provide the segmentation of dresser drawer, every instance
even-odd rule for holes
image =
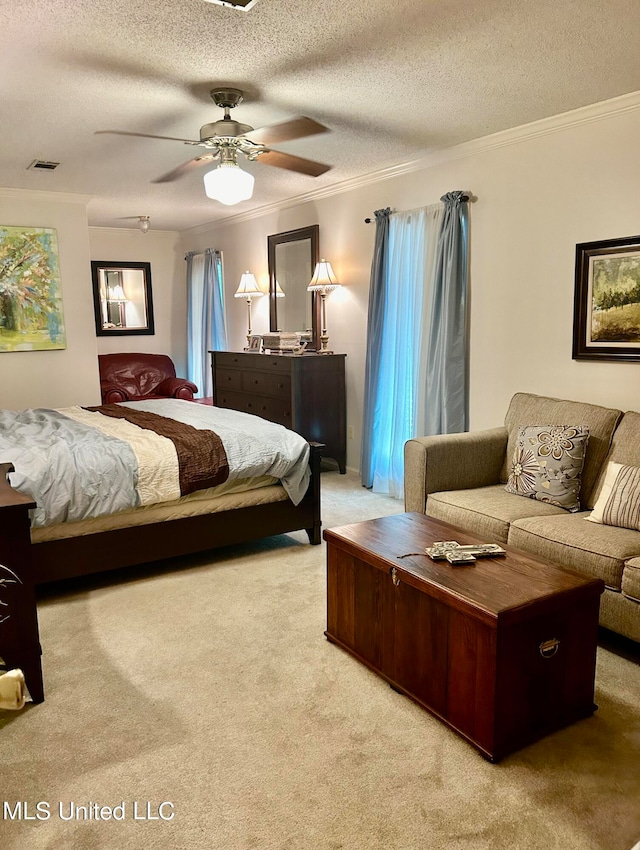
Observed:
[[[217,370],[224,369],[243,369],[251,372],[256,371],[283,373],[289,374],[291,370],[291,357],[286,355],[274,355],[256,354],[244,352],[215,352],[215,366]]]
[[[242,390],[242,384],[243,372],[239,370],[221,368],[217,370],[216,379],[216,389],[217,393],[221,393],[227,390]]]
[[[291,361],[292,355],[260,355],[260,364],[259,369],[271,372],[290,374],[292,366]]]
[[[242,353],[224,352],[215,352],[215,363],[217,370],[233,368],[242,368],[247,364],[246,355]]]
[[[291,428],[291,410],[289,402],[285,400],[281,401],[273,398],[230,391],[222,391],[217,398],[217,406],[256,415],[287,427]]]
[[[249,393],[254,393],[280,399],[289,400],[291,395],[291,382],[289,374],[275,373],[271,373],[259,371],[245,371],[241,373],[242,377],[242,391]]]

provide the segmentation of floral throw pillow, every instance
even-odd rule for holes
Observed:
[[[506,487],[507,492],[545,502],[573,512],[580,511],[579,495],[583,465],[590,430],[584,426],[548,425],[544,426],[526,426],[519,429]]]

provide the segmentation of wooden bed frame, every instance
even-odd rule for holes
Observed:
[[[31,544],[29,510],[36,507],[35,502],[12,488],[7,476],[14,469],[10,463],[0,464],[0,655],[7,668],[19,667],[23,670],[33,702],[41,702],[44,698],[41,667],[35,592],[37,585],[79,576],[176,557],[298,530],[306,530],[310,544],[321,544],[320,485],[320,463],[323,445],[311,442],[310,462],[311,479],[307,493],[297,507],[289,500],[103,532],[77,537]]]

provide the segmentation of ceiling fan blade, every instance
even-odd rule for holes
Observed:
[[[269,165],[305,174],[315,177],[320,175],[330,170],[331,166],[281,152],[272,150],[268,150],[260,153],[257,161]]]
[[[193,159],[178,166],[160,177],[153,180],[152,183],[160,183],[171,182],[212,161],[217,158],[217,153],[213,153],[200,156]]]
[[[106,130],[104,131],[95,131],[95,134],[111,134],[115,135],[128,136],[166,140],[179,141],[191,145],[200,145],[201,142],[193,140],[189,140],[181,138],[163,136],[123,131],[118,131]]]
[[[302,116],[294,119],[256,129],[244,134],[247,138],[259,144],[272,145],[325,132],[329,129],[310,118]]]

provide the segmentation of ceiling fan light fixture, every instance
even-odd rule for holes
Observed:
[[[204,0],[207,2],[232,8],[247,11],[253,7],[259,0]]]
[[[233,205],[252,197],[255,179],[252,175],[241,169],[235,162],[222,162],[218,167],[208,172],[204,176],[205,193],[210,198],[226,205]]]

